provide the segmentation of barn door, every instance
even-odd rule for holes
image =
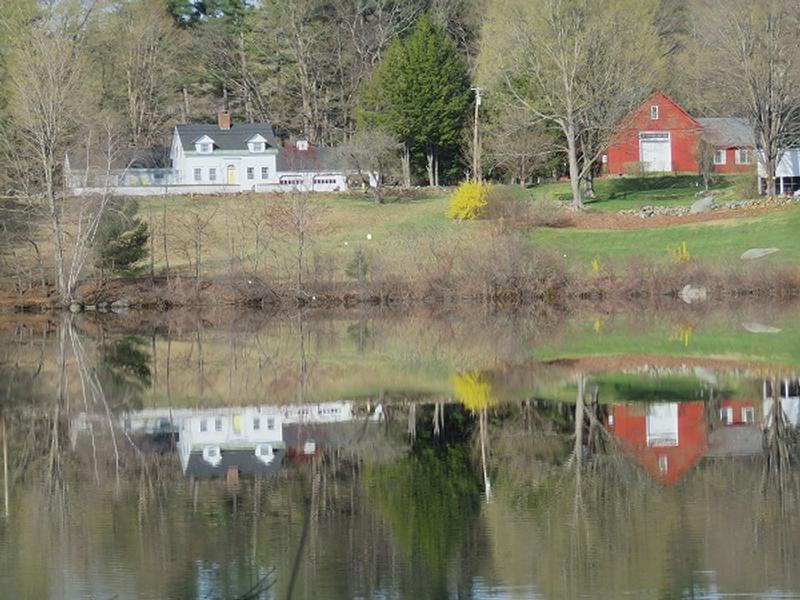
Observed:
[[[669,132],[643,132],[639,134],[640,148],[640,162],[644,164],[644,169],[648,172],[672,172],[671,157],[671,142]]]

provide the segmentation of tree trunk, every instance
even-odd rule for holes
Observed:
[[[434,147],[434,178],[435,186],[438,187],[439,185],[439,159],[438,148]]]
[[[775,161],[773,157],[768,154],[765,161],[765,169],[766,195],[771,198],[776,196],[776,192]]]
[[[403,179],[403,183],[404,187],[409,188],[411,187],[411,180],[410,149],[408,144],[404,144],[403,147],[402,165]]]
[[[568,150],[569,172],[572,196],[573,200],[573,206],[577,209],[582,209],[583,205],[580,184],[580,171],[577,156],[577,150],[574,129],[568,128],[565,133],[567,138]]]
[[[434,151],[432,146],[428,146],[427,153],[426,160],[427,158],[426,166],[428,177],[428,184],[431,188],[435,185],[434,174]]]

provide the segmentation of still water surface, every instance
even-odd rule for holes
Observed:
[[[5,470],[0,525],[0,598],[106,599],[429,598],[800,598],[800,480],[797,425],[800,420],[800,321],[795,310],[759,309],[653,317],[580,315],[567,319],[488,313],[320,316],[272,318],[256,313],[91,315],[11,318],[0,326],[0,430]]]

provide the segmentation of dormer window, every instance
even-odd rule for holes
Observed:
[[[204,135],[195,141],[196,152],[200,154],[210,154],[213,152],[214,144],[214,140],[208,136]]]
[[[651,120],[658,120],[659,118],[659,106],[657,105],[652,105],[650,108],[650,116]]]
[[[266,151],[266,139],[259,134],[249,139],[247,143],[249,152],[254,153],[262,153]]]

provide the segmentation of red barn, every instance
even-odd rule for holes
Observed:
[[[702,457],[707,449],[708,443],[703,401],[687,402],[653,403],[648,405],[638,404],[616,404],[611,407],[607,425],[624,450],[629,454],[656,479],[666,484],[674,484],[684,476]]]
[[[746,121],[735,118],[695,118],[662,92],[654,92],[626,118],[615,135],[604,159],[605,173],[617,175],[655,172],[698,173],[698,155],[701,138],[715,147],[715,171],[728,173],[752,170],[753,151],[752,134]]]

